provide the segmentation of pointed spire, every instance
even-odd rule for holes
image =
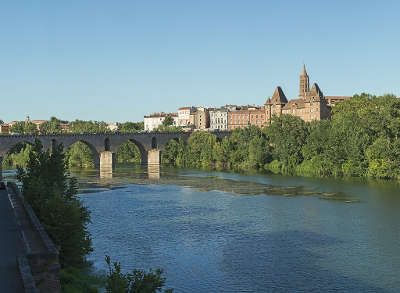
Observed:
[[[307,74],[305,64],[303,64],[303,67],[302,76],[307,76]]]

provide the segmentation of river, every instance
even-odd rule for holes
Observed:
[[[224,173],[162,167],[149,169],[139,166],[118,166],[113,174],[105,173],[99,175],[97,171],[73,171],[80,184],[80,196],[91,211],[92,222],[89,227],[93,240],[94,252],[89,256],[97,270],[106,270],[105,255],[110,255],[112,260],[121,262],[123,269],[163,267],[167,281],[167,286],[174,288],[174,292],[400,292],[400,188],[399,183],[355,180],[311,179],[307,178],[271,175]]]
[[[92,224],[88,227],[93,236],[94,251],[90,257],[96,268],[105,270],[105,254],[121,262],[123,268],[163,268],[167,279],[167,286],[178,292],[400,292],[400,186],[394,182],[374,182],[316,179],[256,174],[240,174],[182,169],[166,168],[148,170],[140,166],[119,166],[112,175],[108,173],[99,175],[96,171],[74,172],[80,183],[81,197],[92,212]]]

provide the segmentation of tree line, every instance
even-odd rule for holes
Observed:
[[[196,132],[192,134],[186,144],[181,140],[170,142],[162,153],[162,161],[178,167],[201,168],[211,168],[241,170],[256,169],[275,173],[319,177],[331,176],[336,177],[348,176],[393,179],[400,179],[400,100],[393,95],[375,96],[368,94],[354,95],[352,99],[338,103],[333,109],[332,120],[306,122],[299,118],[291,115],[274,116],[271,124],[263,129],[253,126],[242,129],[235,129],[231,136],[220,141],[212,133]]]

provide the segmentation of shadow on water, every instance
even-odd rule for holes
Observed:
[[[236,280],[238,288],[252,288],[253,292],[389,292],[393,292],[367,283],[325,268],[318,265],[324,262],[324,257],[314,252],[309,248],[324,247],[337,244],[340,240],[321,234],[302,231],[282,231],[265,234],[247,234],[237,239],[229,239],[223,250],[223,256],[220,269],[231,276],[231,280]],[[219,292],[224,292],[222,286]],[[252,278],[245,278],[246,274]]]

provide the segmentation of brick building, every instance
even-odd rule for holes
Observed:
[[[331,107],[335,105],[335,103],[349,99],[350,97],[333,96],[325,97],[322,92],[317,83],[314,83],[310,89],[309,77],[304,66],[303,64],[303,70],[300,76],[299,89],[299,95],[298,99],[294,99],[287,101],[286,97],[280,87],[277,87],[272,97],[266,100],[265,106],[267,119],[267,124],[271,122],[273,115],[289,114],[292,115],[297,116],[306,121],[329,119],[331,115]]]

